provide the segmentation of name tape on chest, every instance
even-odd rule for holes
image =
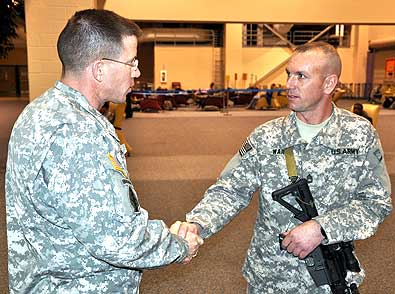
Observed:
[[[358,155],[359,153],[359,149],[355,148],[337,148],[335,149],[331,149],[331,154],[334,155]]]
[[[360,152],[359,149],[353,148],[337,148],[335,149],[330,149],[330,154],[334,156],[337,155],[359,155]],[[282,155],[285,153],[285,149],[275,148],[276,149],[272,149],[272,154],[275,155]]]

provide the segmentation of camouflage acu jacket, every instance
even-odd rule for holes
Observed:
[[[161,220],[148,220],[148,214],[139,204],[134,188],[129,178],[124,155],[125,150],[119,143],[113,127],[96,109],[92,108],[81,94],[58,81],[55,86],[28,105],[16,122],[10,137],[6,176],[7,226],[10,293],[138,293],[142,269],[153,268],[184,259],[187,252],[187,243],[171,233]]]
[[[299,224],[290,212],[272,199],[272,192],[288,185],[289,181],[284,154],[286,148],[293,146],[299,177],[311,178],[313,182],[309,186],[315,201],[319,215],[316,219],[325,231],[330,243],[367,238],[375,233],[378,226],[391,211],[390,184],[384,161],[382,148],[376,131],[368,121],[347,111],[334,107],[333,114],[327,123],[308,145],[300,136],[296,124],[295,113],[268,122],[255,129],[250,135],[244,145],[228,164],[218,181],[208,189],[202,200],[187,216],[187,221],[199,223],[203,228],[202,235],[206,238],[218,231],[250,203],[253,191],[259,190],[259,209],[252,239],[243,270],[243,274],[249,283],[263,293],[331,293],[328,286],[316,287],[307,271],[305,262],[279,249],[278,235]],[[362,282],[362,276],[352,278],[358,283]],[[298,208],[297,202],[291,204]]]

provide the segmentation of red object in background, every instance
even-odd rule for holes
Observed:
[[[387,58],[385,64],[385,79],[394,79],[395,73],[395,58]]]

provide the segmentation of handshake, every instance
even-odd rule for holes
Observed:
[[[186,222],[176,221],[170,228],[170,232],[183,238],[188,242],[188,254],[186,258],[182,262],[182,264],[189,264],[192,258],[196,257],[199,247],[204,243],[203,239],[199,236],[200,232],[200,226],[196,224]]]

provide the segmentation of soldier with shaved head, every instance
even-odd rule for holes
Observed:
[[[392,210],[390,184],[378,133],[367,120],[335,105],[331,97],[337,85],[341,71],[341,60],[335,48],[323,41],[301,45],[293,53],[286,68],[288,97],[291,113],[287,116],[275,119],[259,126],[251,133],[237,154],[230,160],[217,181],[206,192],[204,197],[186,217],[186,221],[180,227],[178,233],[182,236],[191,231],[207,238],[219,231],[250,203],[253,193],[259,190],[259,207],[252,239],[243,269],[243,274],[248,284],[248,294],[273,293],[294,294],[333,293],[329,284],[317,285],[309,273],[305,259],[317,246],[369,238],[376,232],[378,226]],[[295,177],[307,179],[318,213],[313,219],[303,222],[296,219],[290,211],[272,199],[272,192],[285,187],[295,181]],[[355,293],[364,276],[364,271],[347,270],[345,276],[347,291],[335,293]],[[287,158],[285,150],[292,150],[294,161],[294,176],[290,176]],[[293,205],[298,205],[295,199],[291,199]]]

